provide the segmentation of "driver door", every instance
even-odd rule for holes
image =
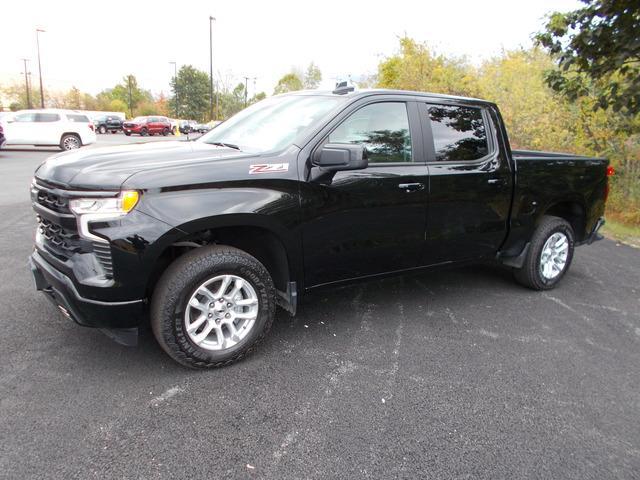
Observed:
[[[422,146],[422,138],[417,106],[405,98],[370,102],[356,108],[328,134],[323,143],[340,144],[363,144],[368,152],[368,167],[362,170],[323,172],[320,167],[312,166],[309,178],[302,188],[304,226],[302,235],[305,271],[305,284],[307,287],[417,267],[424,246],[428,192],[428,173]]]

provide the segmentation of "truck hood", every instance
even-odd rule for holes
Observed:
[[[247,158],[247,154],[231,149],[198,142],[171,141],[98,148],[84,148],[55,155],[49,158],[39,166],[35,173],[37,179],[56,184],[72,189],[91,190],[106,190],[119,189],[125,180],[135,174],[151,170],[168,169],[221,159]]]

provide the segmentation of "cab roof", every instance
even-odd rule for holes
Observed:
[[[357,90],[344,93],[337,93],[327,90],[305,90],[289,92],[284,95],[298,95],[321,96],[342,97],[354,99],[377,95],[393,95],[428,98],[431,100],[449,100],[473,103],[479,103],[493,105],[494,103],[486,100],[470,97],[466,97],[426,92],[405,90],[385,89],[365,89]]]

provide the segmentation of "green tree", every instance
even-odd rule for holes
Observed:
[[[259,92],[252,97],[250,101],[251,104],[256,103],[262,100],[266,99],[267,96],[265,92]]]
[[[113,100],[118,100],[128,106],[127,110],[130,116],[135,116],[137,113],[137,107],[142,102],[153,102],[153,97],[149,91],[139,87],[136,77],[130,74],[122,78],[122,82],[109,89],[104,90],[97,95],[97,103],[101,110],[109,110],[109,106]]]
[[[505,52],[500,56],[484,62],[478,73],[479,96],[498,104],[509,133],[509,138],[513,148],[576,151],[574,132],[575,118],[566,101],[552,91],[544,82],[544,72],[553,66],[553,60],[539,48],[527,51],[523,50]]]
[[[312,61],[308,67],[304,75],[303,85],[305,89],[317,89],[319,85],[322,80],[322,75],[320,69]]]
[[[275,95],[293,91],[302,90],[303,88],[303,82],[299,75],[295,73],[291,72],[283,76],[278,82],[274,90]]]
[[[23,82],[15,83],[2,87],[2,92],[9,102],[9,108],[13,111],[15,111],[28,108],[26,89],[24,81]],[[40,106],[40,99],[39,90],[31,88],[30,90],[31,98],[31,105],[33,109]]]
[[[378,86],[384,88],[424,91],[467,96],[477,96],[478,91],[477,78],[477,73],[464,58],[451,58],[433,53],[426,44],[419,43],[408,37],[402,37],[400,41],[400,49],[398,53],[382,61],[378,67]]]
[[[177,117],[204,120],[210,118],[210,114],[209,75],[205,72],[197,69],[190,65],[184,65],[179,70],[176,78],[173,78],[171,82],[171,89],[173,94],[169,101],[169,107],[171,111],[177,112]]]
[[[554,12],[549,18],[544,30],[536,35],[537,41],[543,46],[557,59],[559,68],[550,70],[546,76],[547,83],[555,90],[562,93],[571,100],[595,94],[597,101],[593,107],[605,109],[610,106],[615,112],[620,111],[631,116],[640,113],[640,3],[636,0],[582,0],[585,6],[577,10],[565,13]]]

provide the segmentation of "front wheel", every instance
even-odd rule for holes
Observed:
[[[265,267],[254,257],[236,248],[218,245],[198,248],[182,256],[167,269],[159,281],[153,294],[151,306],[151,323],[154,335],[162,348],[176,361],[191,368],[211,368],[229,365],[243,358],[261,341],[272,325],[275,312],[275,290],[271,277]]]
[[[164,128],[162,131],[162,135],[165,136],[167,136],[170,132],[169,128]]]
[[[144,128],[140,130],[140,135],[143,136],[147,136],[148,134],[148,132],[146,128]]]
[[[107,130],[105,126],[103,125],[101,125],[98,130],[100,134],[106,134]]]
[[[562,218],[551,216],[545,216],[542,220],[534,233],[522,268],[514,270],[514,274],[517,281],[523,285],[536,290],[548,290],[553,288],[558,284],[569,268],[573,257],[574,249],[574,232],[570,224]]]

